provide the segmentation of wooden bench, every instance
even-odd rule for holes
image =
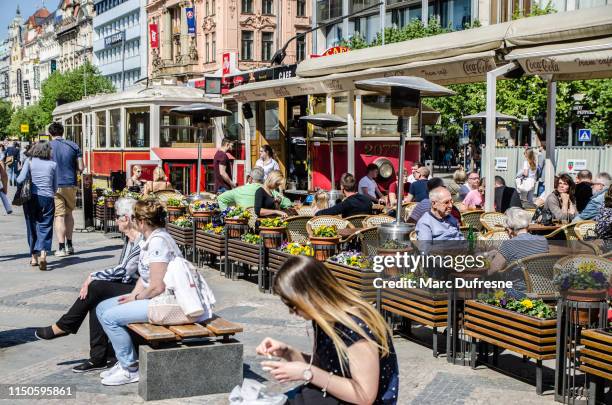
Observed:
[[[243,344],[237,340],[230,337],[243,331],[243,326],[216,316],[210,320],[202,323],[168,326],[163,326],[146,323],[129,324],[128,328],[146,341],[139,349],[139,371],[140,377],[138,389],[140,396],[146,401],[206,395],[230,392],[232,388],[241,383],[243,376]],[[188,341],[193,338],[205,338],[200,341]]]
[[[224,342],[228,342],[231,336],[243,331],[243,326],[214,315],[212,319],[202,323],[197,323],[181,325],[165,326],[156,325],[148,323],[137,323],[129,324],[128,328],[137,334],[153,347],[158,347],[160,343],[169,342],[177,342],[191,338],[201,338],[205,337],[216,338],[220,338]]]

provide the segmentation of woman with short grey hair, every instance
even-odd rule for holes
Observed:
[[[73,372],[80,373],[107,368],[115,363],[114,352],[97,318],[95,309],[98,304],[107,299],[130,293],[133,289],[138,278],[138,266],[142,236],[132,219],[136,200],[131,198],[120,198],[115,202],[116,221],[119,231],[127,237],[118,265],[104,270],[91,273],[82,285],[79,296],[67,313],[62,316],[57,323],[47,327],[37,329],[35,334],[38,338],[47,340],[70,334],[76,334],[85,318],[89,312],[90,341],[90,359],[74,367]]]
[[[517,260],[534,255],[548,253],[549,249],[548,240],[543,236],[528,233],[528,229],[531,219],[531,215],[529,212],[517,207],[512,207],[505,211],[506,218],[505,228],[511,239],[503,241],[499,246],[498,251],[492,259],[489,274],[498,272]],[[524,277],[519,270],[517,273],[508,275],[505,279],[510,280],[514,279],[514,286],[511,296],[520,297],[524,295],[523,291],[525,290]]]
[[[39,270],[46,270],[47,264],[47,254],[51,249],[53,234],[53,222],[55,210],[54,199],[57,188],[57,164],[51,160],[51,147],[48,141],[39,141],[29,149],[29,153],[20,174],[17,179],[17,184],[22,185],[29,177],[31,181],[31,198],[23,206],[26,223],[27,234],[31,257],[31,266],[39,266]]]

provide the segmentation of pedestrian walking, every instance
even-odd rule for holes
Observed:
[[[51,249],[53,234],[53,221],[55,209],[54,197],[58,187],[57,164],[51,160],[51,147],[49,142],[39,142],[29,150],[29,158],[25,161],[23,169],[17,179],[17,183],[22,185],[29,177],[32,183],[31,192],[32,196],[23,206],[32,266],[39,266],[40,270],[46,270],[47,262],[47,254]]]
[[[12,187],[16,185],[16,180],[19,174],[20,164],[20,147],[19,143],[15,141],[12,146],[10,146],[6,149],[5,156],[5,160],[6,168],[8,172],[9,183]]]
[[[58,188],[55,197],[55,221],[54,226],[59,245],[55,253],[56,257],[63,257],[74,253],[72,238],[74,226],[73,211],[76,205],[77,183],[77,173],[83,170],[82,152],[77,144],[63,138],[64,130],[63,125],[57,122],[53,122],[49,127],[49,132],[53,139],[50,143],[52,150],[52,160],[57,163],[58,172],[57,177]]]
[[[8,188],[8,175],[3,161],[0,158],[0,198],[4,207],[6,214],[8,215],[12,214],[12,206],[7,196]]]

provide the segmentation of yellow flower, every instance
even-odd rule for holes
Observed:
[[[504,298],[505,294],[506,293],[502,290],[497,290],[494,295],[495,299],[499,299],[497,300]]]
[[[533,302],[529,299],[525,299],[521,301],[521,305],[528,309],[534,308],[533,307]]]

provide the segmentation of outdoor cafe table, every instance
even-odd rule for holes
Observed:
[[[528,231],[529,233],[538,234],[548,234],[557,230],[563,226],[564,225],[550,225],[534,224],[530,224],[528,227]]]

